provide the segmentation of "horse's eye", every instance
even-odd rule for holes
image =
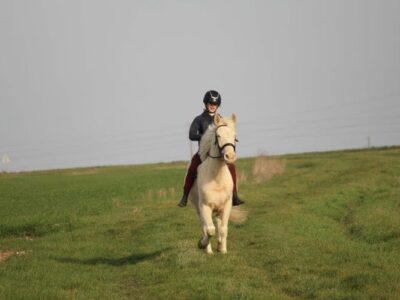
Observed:
[[[235,137],[235,142],[239,142],[240,141],[236,138]]]

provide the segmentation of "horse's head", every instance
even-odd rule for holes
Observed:
[[[226,161],[225,162],[230,164],[235,162],[236,158],[236,116],[237,115],[233,114],[229,117],[221,118],[217,113],[214,118],[214,123],[216,127],[215,132],[215,144],[218,148],[222,158]]]

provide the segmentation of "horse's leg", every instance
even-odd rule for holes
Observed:
[[[210,238],[215,235],[215,227],[212,220],[212,211],[210,207],[204,204],[200,205],[200,212],[202,224],[203,236],[200,240],[199,243],[199,248],[203,249],[205,248],[207,253],[212,254],[212,250],[210,242]]]
[[[217,223],[218,239],[218,245],[217,250],[220,251],[219,249],[222,241],[221,235],[222,219],[222,212],[218,212],[220,213],[218,214],[216,219]]]
[[[228,226],[229,218],[232,206],[230,200],[226,202],[226,203],[220,217],[218,234],[219,234],[218,241],[218,246],[217,250],[222,253],[227,253],[227,244]]]

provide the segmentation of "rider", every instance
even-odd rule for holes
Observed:
[[[217,91],[211,90],[204,95],[203,102],[205,106],[205,109],[203,113],[195,118],[192,123],[190,127],[189,135],[189,139],[193,141],[198,141],[200,144],[201,137],[212,123],[217,110],[221,104],[221,96]],[[197,175],[197,169],[201,162],[200,156],[197,152],[193,157],[190,165],[187,172],[183,189],[183,195],[181,200],[177,206],[184,207],[187,205],[188,197],[189,193]],[[236,169],[234,164],[227,164],[233,180],[234,185],[233,190],[232,205],[235,206],[240,205],[245,202],[239,198],[237,194]]]

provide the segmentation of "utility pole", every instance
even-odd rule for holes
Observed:
[[[370,136],[368,136],[367,139],[367,148],[370,148],[371,147],[371,143]]]
[[[194,154],[193,153],[194,149],[193,151],[193,144],[191,140],[189,138],[188,142],[189,140],[189,153],[190,155],[189,160],[190,162]],[[188,123],[187,126],[189,129],[190,128],[190,125],[192,124]],[[189,130],[188,128],[188,132]]]
[[[194,154],[193,153],[193,146],[192,141],[189,140],[189,144],[190,156],[189,160],[191,160]]]
[[[11,161],[11,160],[8,154],[4,154],[2,157],[1,162],[4,167],[4,171],[6,171],[7,167],[6,169],[6,165],[10,163]]]

